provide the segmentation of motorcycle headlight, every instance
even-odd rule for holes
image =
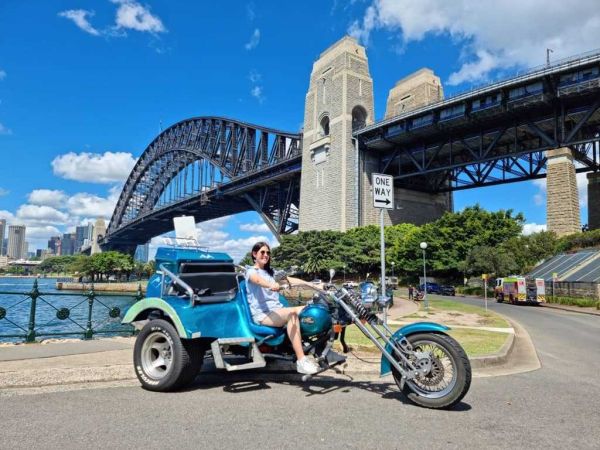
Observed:
[[[375,299],[378,297],[378,292],[376,287],[374,286],[372,286],[367,289],[367,295]]]

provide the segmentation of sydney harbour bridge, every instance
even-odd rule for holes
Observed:
[[[590,173],[589,209],[591,229],[600,227],[600,77],[600,53],[592,53],[545,66],[515,77],[445,99],[432,102],[409,111],[396,113],[379,122],[354,120],[345,132],[354,149],[359,153],[356,166],[360,174],[367,170],[392,175],[397,188],[434,195],[459,190],[546,177],[553,150],[566,149],[575,171]],[[320,114],[321,130],[309,140],[306,122],[304,134],[286,132],[222,117],[199,117],[183,120],[160,133],[142,153],[125,184],[102,243],[103,249],[133,250],[153,237],[172,230],[172,217],[191,214],[199,222],[251,210],[258,212],[276,237],[299,230],[300,198],[302,171],[311,170],[335,150],[335,135],[329,141],[329,116],[325,128]],[[347,187],[349,191],[369,190],[369,186],[356,175],[357,187]],[[314,214],[339,213],[332,205],[324,205],[324,210]],[[331,47],[332,57],[338,58],[343,49]],[[518,199],[510,199],[506,207],[518,208]],[[320,142],[324,142],[324,157],[318,155]],[[357,225],[366,224],[364,217],[358,213]],[[314,106],[307,104],[306,119]],[[313,71],[322,71],[316,62]],[[335,170],[326,177],[337,177]],[[360,192],[354,196],[360,204]]]

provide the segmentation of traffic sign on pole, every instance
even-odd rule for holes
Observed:
[[[373,173],[372,176],[373,200],[373,206],[377,208],[390,209],[394,209],[394,185],[392,176]]]

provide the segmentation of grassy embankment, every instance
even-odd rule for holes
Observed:
[[[401,318],[393,318],[392,323],[397,319],[403,322],[429,321],[440,322],[450,326],[455,325],[473,326],[473,328],[454,328],[448,333],[461,344],[470,357],[488,355],[498,352],[508,338],[507,333],[476,329],[480,327],[507,328],[511,326],[500,316],[494,313],[472,305],[467,305],[444,298],[432,298],[429,300],[430,306],[428,313],[421,304],[421,308],[417,313]],[[372,343],[355,325],[347,327],[346,340],[349,346],[361,351],[374,352],[379,352]],[[401,325],[392,325],[392,329],[399,329]]]

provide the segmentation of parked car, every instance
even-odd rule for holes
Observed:
[[[456,294],[455,288],[453,286],[447,285],[443,285],[441,286],[440,287],[440,294],[443,295],[455,296]]]
[[[353,281],[349,281],[344,283],[343,282],[343,287],[349,289],[354,289],[358,287],[359,285],[359,283]]]
[[[310,282],[314,285],[320,285],[322,282],[322,280],[317,278],[315,279],[314,279]]]
[[[426,289],[427,293],[439,294],[441,293],[440,289],[440,285],[437,283],[431,282],[427,282],[426,285]],[[421,284],[419,288],[422,291],[426,290],[425,289],[425,284]]]

